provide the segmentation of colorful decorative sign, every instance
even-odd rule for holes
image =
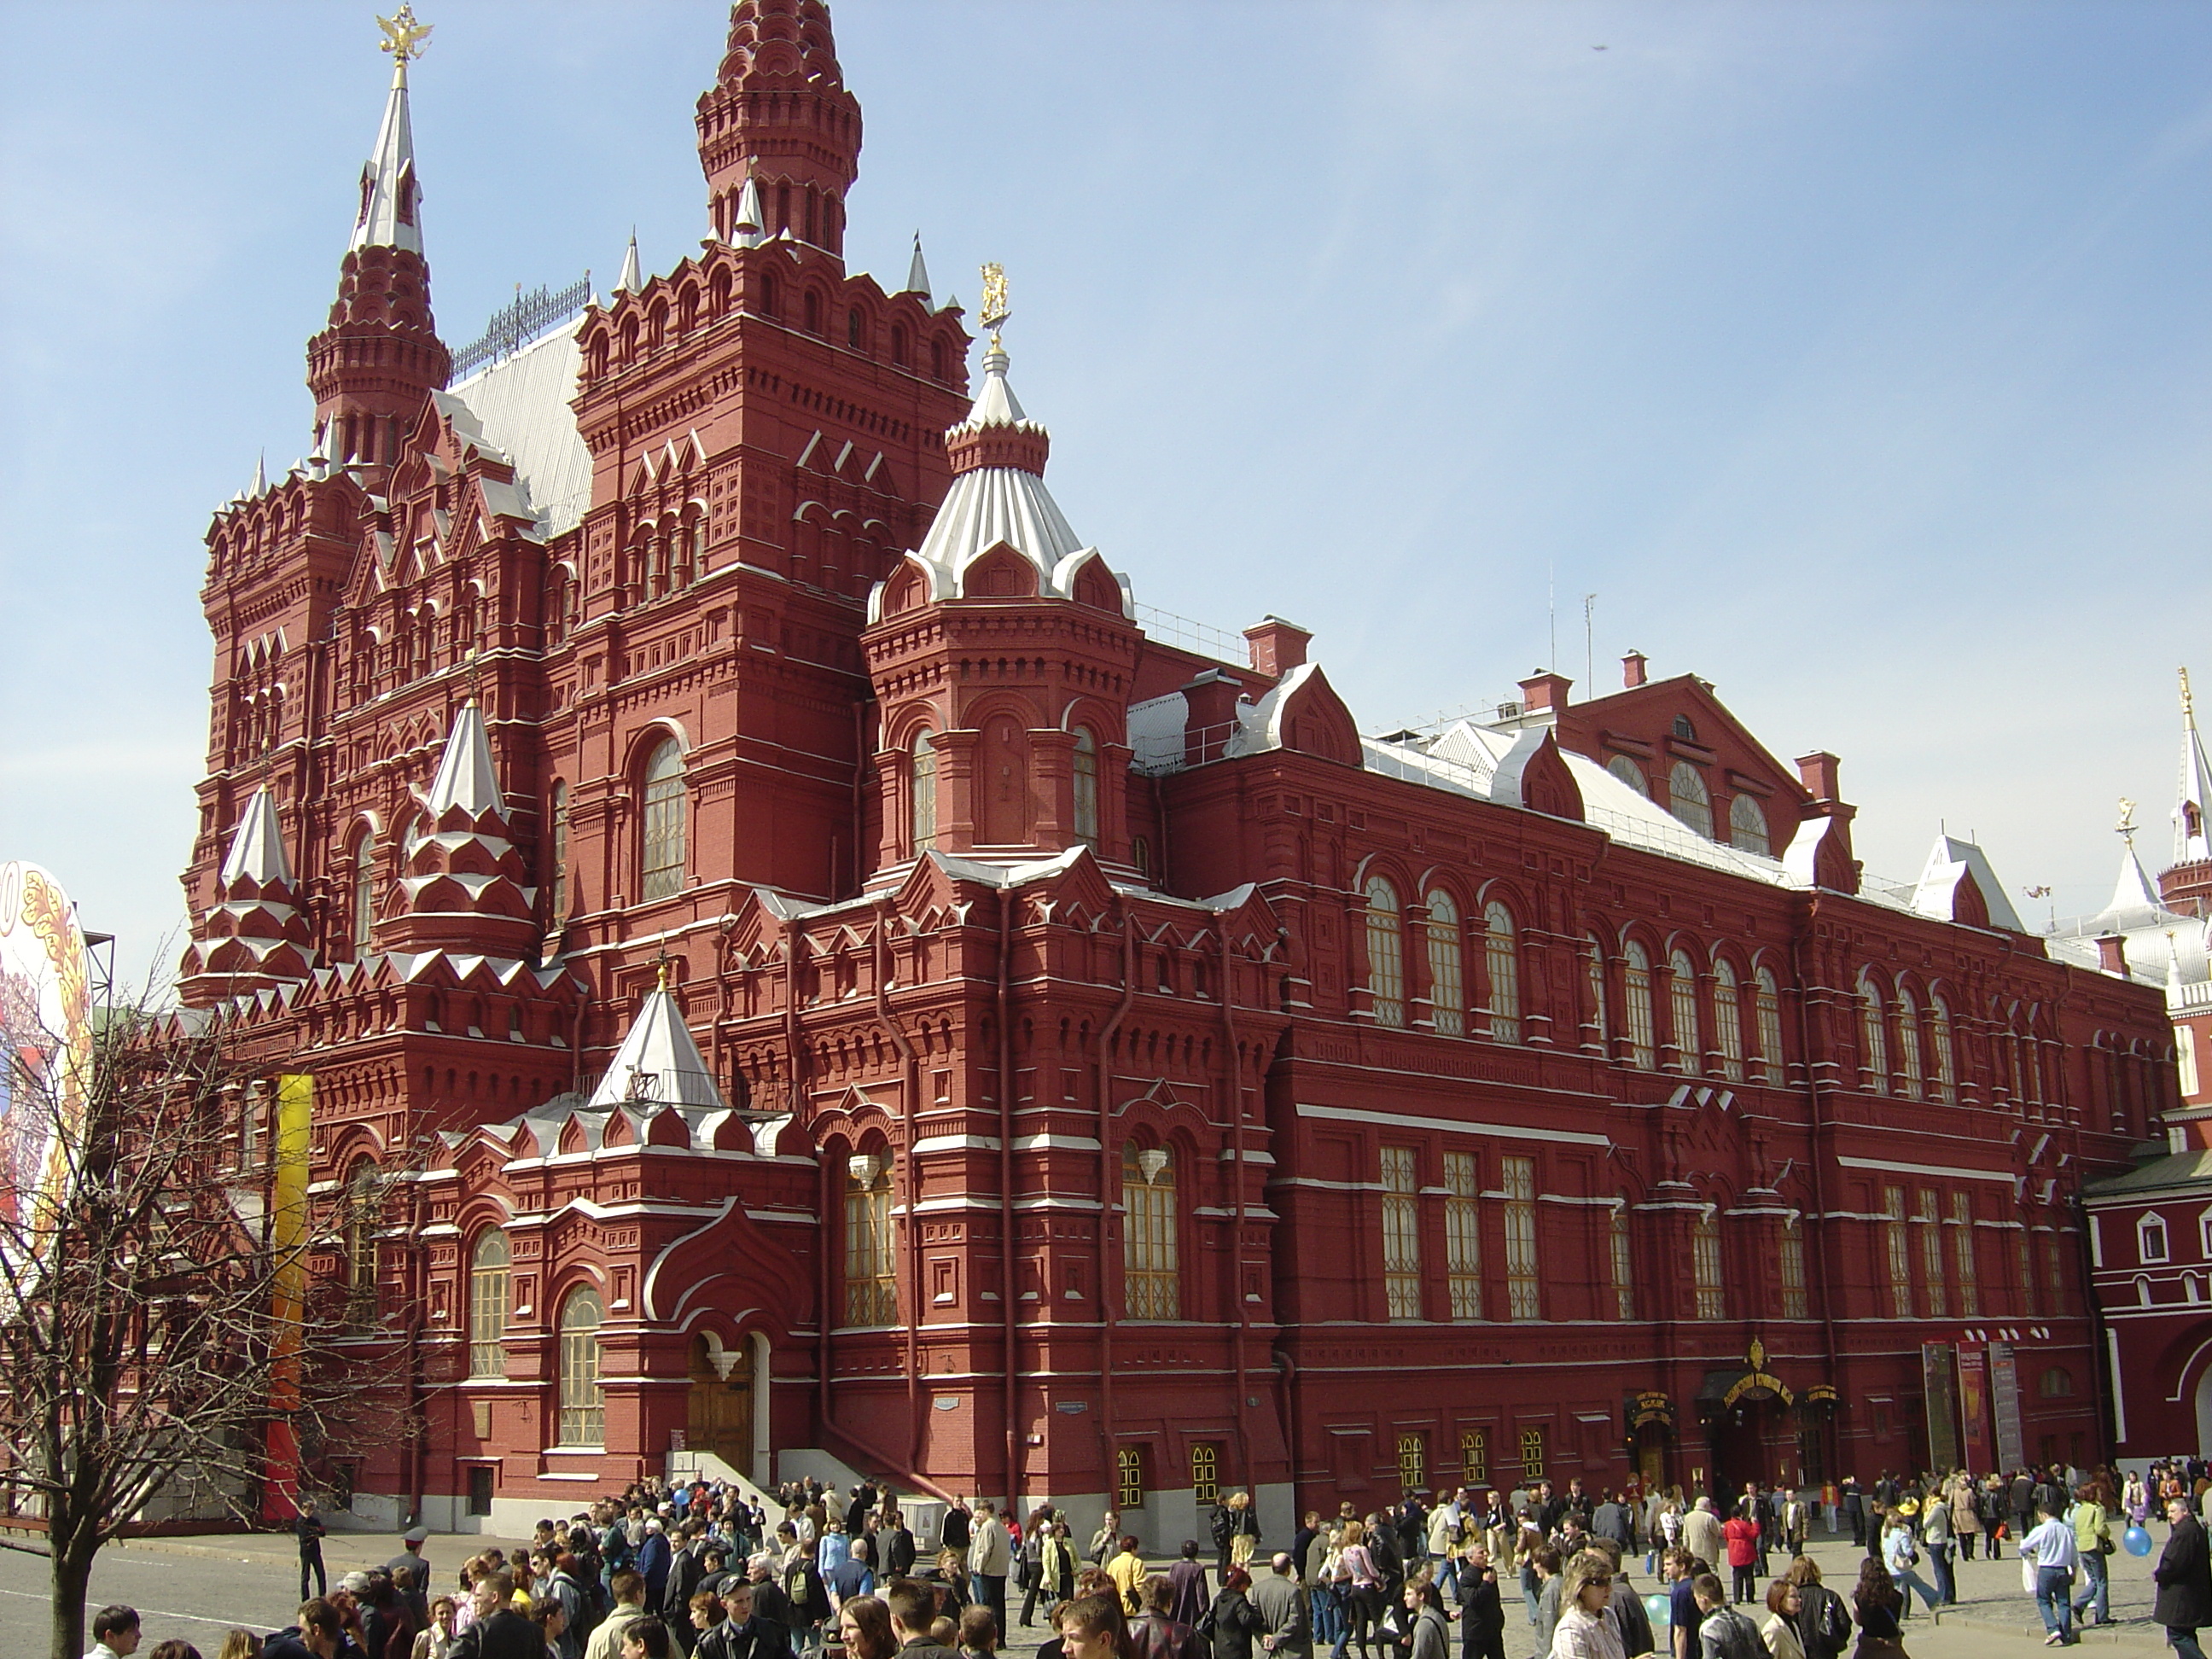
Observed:
[[[51,873],[33,863],[0,863],[0,1218],[23,1231],[35,1249],[66,1194],[71,1153],[92,1084],[92,1035],[88,964],[75,907]]]

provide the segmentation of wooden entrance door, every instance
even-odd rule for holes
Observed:
[[[711,1452],[748,1479],[753,1478],[753,1364],[750,1343],[741,1343],[735,1355],[718,1356],[729,1363],[726,1378],[721,1374],[714,1346],[703,1334],[694,1338],[690,1352],[687,1443],[694,1449]]]

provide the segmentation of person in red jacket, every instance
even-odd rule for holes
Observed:
[[[1757,1521],[1749,1515],[1747,1503],[1740,1507],[1723,1528],[1726,1552],[1732,1571],[1732,1601],[1738,1604],[1755,1600],[1759,1529]]]

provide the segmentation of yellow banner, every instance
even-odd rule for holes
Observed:
[[[308,1267],[310,1143],[313,1085],[312,1074],[285,1074],[279,1079],[276,1117],[270,1240],[274,1262],[271,1312],[275,1326],[270,1407],[278,1419],[271,1424],[268,1446],[270,1470],[268,1511],[282,1520],[297,1496],[301,1474],[295,1429],[287,1416],[300,1405],[300,1355]]]

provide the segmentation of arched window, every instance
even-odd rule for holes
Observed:
[[[1754,1029],[1757,1034],[1759,1079],[1770,1083],[1780,1082],[1783,1073],[1783,1048],[1778,981],[1772,970],[1762,965],[1756,973]]]
[[[1593,935],[1586,939],[1586,966],[1591,1017],[1596,1047],[1601,1053],[1607,1052],[1610,1028],[1606,977],[1606,960],[1602,947],[1596,937]]]
[[[641,897],[648,900],[673,896],[683,889],[686,866],[686,800],[684,757],[678,740],[670,737],[653,749],[645,772],[641,867]]]
[[[1485,908],[1485,961],[1489,986],[1489,1030],[1493,1041],[1517,1043],[1521,1039],[1517,948],[1513,919],[1503,903],[1492,902]]]
[[[1085,845],[1096,847],[1099,833],[1099,781],[1097,747],[1093,735],[1087,727],[1077,727],[1073,760],[1073,831]]]
[[[346,1261],[346,1328],[356,1333],[373,1327],[378,1314],[378,1236],[381,1225],[382,1188],[380,1171],[374,1161],[364,1159],[348,1180],[343,1195],[343,1234]]]
[[[1686,951],[1678,949],[1670,954],[1668,964],[1671,1032],[1682,1073],[1693,1075],[1702,1070],[1702,1049],[1698,1028],[1696,976],[1693,964]]]
[[[1887,1029],[1887,1006],[1879,984],[1870,969],[1862,969],[1858,981],[1862,1029],[1863,1068],[1867,1076],[1867,1087],[1876,1093],[1887,1093],[1891,1087]]]
[[[374,919],[376,842],[373,833],[364,833],[357,850],[354,865],[352,890],[352,943],[356,957],[368,952]]]
[[[1686,761],[1676,761],[1669,775],[1670,811],[1681,822],[1707,839],[1711,837],[1713,826],[1709,789],[1700,771]]]
[[[1923,1073],[1918,1006],[1910,990],[1900,985],[1898,1000],[1898,1033],[1904,1092],[1906,1097],[1917,1099],[1923,1096]]]
[[[1371,876],[1365,886],[1370,1000],[1375,1020],[1384,1026],[1404,1026],[1404,988],[1401,910],[1397,891],[1387,877]]]
[[[499,1227],[486,1227],[479,1235],[471,1254],[468,1291],[470,1376],[501,1377],[507,1376],[505,1333],[509,1299],[510,1245],[507,1234]]]
[[[1122,1203],[1124,1210],[1124,1316],[1133,1320],[1176,1320],[1181,1316],[1176,1170],[1171,1152],[1167,1147],[1141,1148],[1133,1140],[1125,1145],[1122,1164]]]
[[[1937,1096],[1944,1104],[1956,1103],[1955,1058],[1951,1018],[1947,1003],[1941,994],[1930,995],[1930,1038]]]
[[[1612,1212],[1608,1225],[1609,1250],[1616,1319],[1625,1322],[1635,1320],[1633,1255],[1631,1228],[1625,1200]]]
[[[862,313],[857,307],[848,311],[848,343],[853,349],[860,349],[864,343],[864,325]]]
[[[1466,1032],[1464,981],[1458,913],[1448,892],[1432,889],[1426,896],[1427,919],[1426,928],[1431,1000],[1434,1030],[1440,1035],[1462,1037]]]
[[[1713,1322],[1727,1317],[1718,1218],[1706,1214],[1693,1224],[1692,1231],[1695,1318]]]
[[[932,339],[930,348],[932,377],[942,381],[951,380],[950,358],[945,340],[940,337]]]
[[[917,733],[913,742],[910,775],[910,819],[913,849],[916,855],[935,844],[937,820],[937,757],[932,732],[926,727]]]
[[[585,1285],[570,1291],[561,1305],[556,1323],[558,1344],[558,1421],[556,1443],[565,1446],[601,1446],[605,1440],[605,1406],[599,1380],[599,1334],[603,1320],[602,1301],[595,1290]]]
[[[1757,799],[1747,793],[1739,793],[1731,799],[1729,811],[1730,843],[1737,849],[1764,856],[1771,856],[1771,838],[1765,811]]]
[[[888,1159],[874,1155],[858,1155],[848,1161],[844,1213],[844,1253],[845,1323],[850,1326],[881,1327],[897,1321],[896,1259],[892,1234],[891,1192]]]
[[[1742,1013],[1739,982],[1733,964],[1724,957],[1717,957],[1714,963],[1713,1018],[1722,1074],[1727,1080],[1739,1082],[1744,1079]]]
[[[1650,791],[1648,777],[1641,765],[1632,757],[1616,754],[1605,763],[1607,771],[1645,799],[1649,799]]]
[[[2039,1381],[2039,1394],[2045,1398],[2061,1398],[2072,1396],[2074,1390],[2074,1380],[2071,1372],[2063,1367],[2051,1367],[2042,1372]]]
[[[568,789],[565,782],[556,782],[551,793],[549,811],[549,923],[557,930],[567,919],[568,898]]]
[[[1643,945],[1631,940],[1624,949],[1624,982],[1626,1032],[1632,1063],[1641,1069],[1656,1070],[1650,963]]]

